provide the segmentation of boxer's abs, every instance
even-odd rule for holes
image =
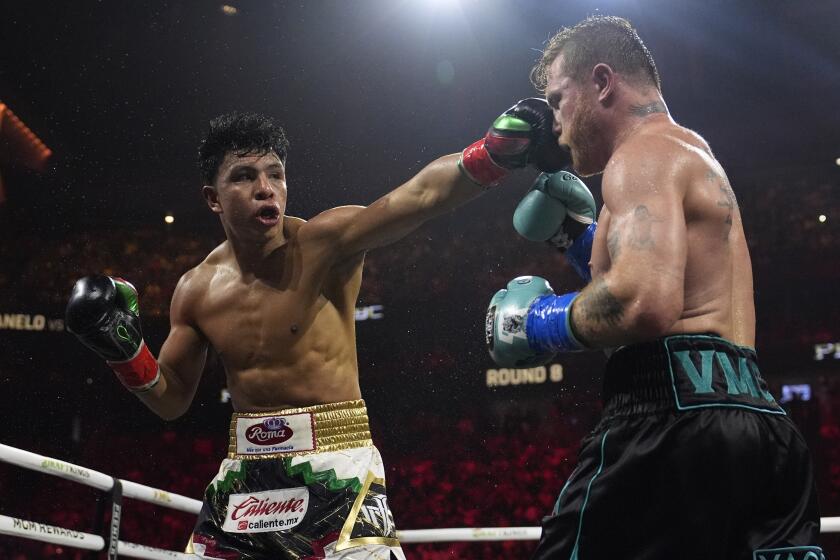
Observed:
[[[360,399],[353,316],[348,317],[324,296],[310,297],[304,293],[282,293],[253,289],[223,298],[208,298],[198,319],[199,327],[219,356],[226,372],[227,385],[235,410],[242,412],[268,410]]]
[[[343,401],[357,400],[361,398],[356,364],[317,365],[318,360],[313,360],[309,366],[310,361],[303,361],[300,365],[292,367],[252,368],[232,371],[226,367],[228,388],[236,412],[256,412],[308,406]]]

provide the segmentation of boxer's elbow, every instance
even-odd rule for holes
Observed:
[[[182,407],[153,410],[160,418],[166,421],[173,421],[179,418],[185,414],[189,407],[188,405]]]
[[[153,412],[162,419],[166,421],[173,421],[185,414],[189,407],[190,402],[184,403],[145,398],[140,394],[140,400]]]
[[[175,420],[187,412],[192,400],[192,395],[180,389],[178,383],[175,383],[171,377],[164,376],[160,383],[151,390],[145,393],[138,393],[137,396],[148,408],[162,419],[168,421]]]
[[[647,340],[660,337],[669,334],[674,325],[679,319],[682,313],[684,304],[681,292],[679,293],[675,290],[661,289],[659,290],[646,290],[635,297],[632,303],[628,308],[625,316],[625,320],[629,330],[640,340]]]

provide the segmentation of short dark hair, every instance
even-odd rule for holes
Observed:
[[[241,156],[250,154],[265,155],[273,150],[285,165],[289,144],[283,129],[270,118],[256,113],[238,113],[234,112],[219,116],[210,121],[208,133],[199,146],[198,164],[206,184],[212,184],[227,153],[231,152]]]
[[[661,85],[659,76],[653,57],[629,21],[621,17],[597,15],[588,17],[571,28],[563,28],[548,41],[540,61],[532,68],[531,79],[539,91],[545,91],[548,80],[548,71],[551,65],[561,53],[565,54],[565,69],[574,79],[582,79],[597,63],[606,63],[618,72],[638,79],[643,83],[655,86],[661,93]]]

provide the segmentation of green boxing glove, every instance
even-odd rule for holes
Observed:
[[[487,311],[485,327],[485,339],[489,352],[495,363],[503,367],[527,368],[545,364],[553,358],[556,352],[552,351],[537,352],[529,342],[526,329],[529,311],[536,300],[544,296],[555,294],[547,280],[534,276],[522,276],[508,282],[507,288],[497,291],[491,300]]]
[[[588,266],[591,254],[591,247],[596,228],[596,205],[593,195],[582,181],[572,173],[562,171],[552,174],[543,173],[536,180],[531,189],[517,206],[513,218],[514,227],[518,233],[527,239],[540,242],[546,241],[564,252],[568,261],[583,279],[587,281],[591,279]]]

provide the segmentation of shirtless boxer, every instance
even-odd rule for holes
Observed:
[[[583,176],[601,173],[604,204],[596,226],[594,198],[575,176],[565,172],[541,176],[515,212],[515,226],[526,238],[555,243],[588,284],[582,291],[557,296],[545,280],[532,276],[516,278],[492,298],[487,319],[489,351],[502,366],[542,364],[558,352],[615,348],[605,369],[603,416],[598,426],[582,443],[578,464],[561,492],[552,515],[545,518],[535,559],[819,559],[824,556],[817,544],[819,521],[811,460],[804,439],[768,391],[756,362],[752,269],[739,209],[726,175],[705,141],[697,134],[673,122],[665,103],[653,58],[627,20],[595,15],[551,38],[532,76],[554,111],[554,127],[561,144],[570,148],[573,168]]]
[[[376,559],[403,558],[385,493],[384,471],[379,453],[372,444],[359,385],[354,326],[355,309],[366,251],[398,240],[428,220],[474,198],[512,169],[531,164],[543,170],[556,170],[568,161],[551,131],[552,112],[543,99],[520,101],[496,120],[486,136],[460,153],[437,159],[404,184],[368,206],[347,206],[329,209],[308,221],[284,215],[287,195],[286,152],[288,144],[281,128],[259,115],[225,115],[214,120],[200,148],[200,165],[204,178],[203,194],[210,210],[218,215],[228,239],[182,277],[174,292],[170,312],[171,330],[156,359],[141,338],[137,291],[123,279],[100,276],[85,277],[76,283],[67,310],[67,328],[108,362],[122,383],[164,420],[184,415],[193,399],[210,344],[216,349],[224,366],[234,409],[228,455],[208,489],[188,550],[206,558],[233,559]]]

